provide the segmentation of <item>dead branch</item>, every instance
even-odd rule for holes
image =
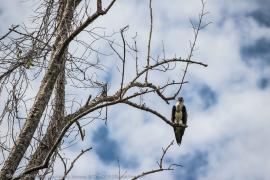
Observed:
[[[77,121],[76,120],[76,124],[79,130],[81,136],[82,142],[84,139],[85,133],[83,129],[82,131],[82,127],[81,127],[79,122]]]
[[[162,151],[163,151],[160,159],[158,163],[159,168],[147,171],[140,174],[132,178],[131,180],[135,180],[143,177],[147,175],[152,174],[163,171],[167,171],[174,170],[172,167],[172,165],[168,166],[167,168],[163,168],[163,161],[166,154],[168,150],[173,144],[174,141],[172,141],[164,150],[162,147]],[[181,166],[180,164],[179,166]]]
[[[74,166],[74,165],[79,158],[85,153],[91,150],[93,148],[91,147],[84,150],[81,150],[80,154],[72,161],[70,166],[66,172],[65,173],[63,177],[62,176],[62,180],[64,180],[69,173],[72,169]]]
[[[190,51],[187,59],[188,61],[191,60],[192,57],[194,52],[197,40],[199,33],[199,32],[201,29],[206,27],[209,23],[205,24],[207,25],[202,25],[203,21],[202,23],[203,18],[207,13],[205,11],[205,1],[203,0],[201,0],[202,6],[201,13],[199,15],[199,20],[198,25],[194,25],[194,24],[191,20],[191,24],[194,32],[194,39],[192,43],[191,44]],[[181,81],[182,83],[185,79],[186,75],[190,62],[187,62],[184,70],[184,75],[183,73]],[[180,86],[178,90],[175,94],[175,96],[177,96],[181,90],[182,86],[182,84],[180,84]]]
[[[0,41],[4,39],[13,31],[17,28],[19,27],[19,25],[15,25],[17,26],[14,26],[10,28],[9,27],[9,32],[4,35],[1,37],[0,36]]]
[[[151,43],[152,36],[153,22],[152,7],[152,0],[149,0],[149,4],[150,16],[150,28],[148,40],[147,55],[147,65],[146,67],[148,68],[150,63],[150,59]],[[145,82],[147,82],[148,78],[148,70],[146,71]]]
[[[122,102],[124,103],[138,109],[146,111],[151,113],[155,115],[161,119],[168,124],[172,126],[174,125],[165,117],[156,111],[148,107],[145,106],[147,105],[142,104],[144,105],[138,105],[138,104],[125,100],[127,101]]]

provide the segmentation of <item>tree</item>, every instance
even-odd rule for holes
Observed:
[[[145,60],[139,60],[136,36],[132,37],[130,42],[126,36],[129,26],[124,26],[119,32],[109,35],[96,33],[94,28],[90,29],[89,26],[102,16],[109,15],[109,11],[115,4],[117,0],[113,0],[105,5],[101,0],[97,0],[95,6],[95,12],[91,14],[89,9],[93,8],[91,2],[78,0],[46,0],[38,7],[36,16],[33,21],[36,25],[34,27],[12,26],[7,34],[1,36],[0,89],[1,101],[5,103],[1,113],[0,122],[3,127],[7,125],[4,138],[0,143],[3,159],[0,179],[34,179],[40,171],[41,178],[52,174],[55,157],[63,158],[59,155],[64,136],[68,136],[73,131],[78,131],[83,141],[85,132],[78,121],[91,115],[93,119],[103,119],[107,123],[107,109],[111,106],[121,103],[151,113],[169,125],[174,126],[169,119],[156,110],[146,105],[145,97],[149,95],[157,96],[168,104],[178,96],[185,81],[185,77],[190,64],[195,64],[207,67],[204,63],[191,60],[194,50],[199,31],[207,25],[202,24],[202,19],[205,14],[203,0],[202,3],[203,7],[197,24],[192,23],[194,37],[190,47],[190,52],[187,58],[167,58],[163,49],[163,57],[151,57],[151,42],[153,25],[152,0],[149,1],[150,21],[150,26]],[[102,58],[108,56],[100,51],[91,47],[93,43],[101,40],[113,53],[109,55],[112,60],[121,62],[119,88],[110,90],[110,82],[96,75],[102,72],[104,67]],[[164,82],[155,82],[149,77],[153,71],[162,74],[175,70],[179,63],[185,66],[182,78],[174,77]],[[75,88],[84,88],[90,93],[87,100],[79,102],[75,101],[67,102],[65,97],[68,93],[66,85],[71,85]],[[172,170],[172,166],[164,169],[162,165],[163,157],[172,143],[163,151],[158,169],[146,172],[135,177],[136,178],[164,170]],[[126,66],[132,59],[134,63],[134,76],[130,79],[126,78]],[[36,82],[40,82],[37,94],[29,100],[26,93]],[[92,37],[92,42],[86,42],[79,38],[81,33],[86,33]],[[76,46],[86,50],[77,57],[74,50]],[[78,158],[91,149],[89,148],[80,152]],[[64,172],[64,179],[72,168],[72,166]],[[119,38],[119,43],[111,38],[116,36]],[[167,93],[167,89],[174,89],[174,93]],[[71,105],[79,104],[76,109]],[[74,124],[79,130],[74,129]],[[20,165],[25,169],[22,171]]]

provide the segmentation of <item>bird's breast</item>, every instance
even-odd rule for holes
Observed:
[[[175,123],[180,124],[182,123],[182,112],[181,111],[177,112],[176,110],[175,117]]]

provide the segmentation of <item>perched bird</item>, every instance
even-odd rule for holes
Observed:
[[[182,138],[184,134],[185,129],[187,126],[187,113],[186,108],[184,104],[184,100],[183,97],[179,97],[177,102],[176,105],[173,106],[172,111],[172,117],[171,119],[174,126],[174,131],[176,140],[178,145],[180,145],[182,140]]]

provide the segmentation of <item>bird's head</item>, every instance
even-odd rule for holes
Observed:
[[[184,103],[184,101],[183,97],[179,97],[178,100],[180,103]]]

